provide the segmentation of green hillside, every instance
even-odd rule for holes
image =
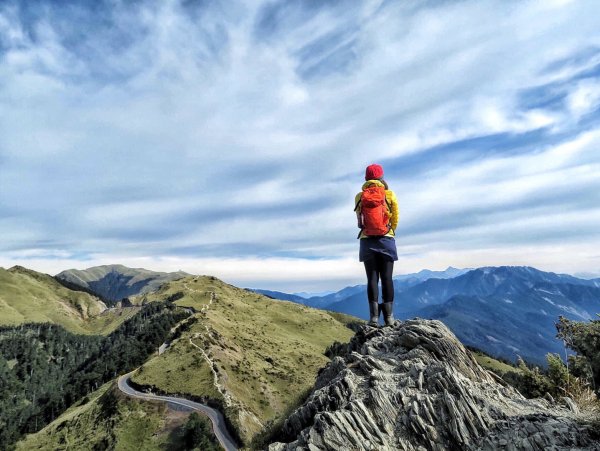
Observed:
[[[84,292],[70,290],[59,283],[51,276],[21,267],[16,266],[6,270],[0,267],[0,325],[16,325],[29,322],[49,322],[61,325],[73,333],[90,334],[106,334],[113,330],[126,319],[132,316],[137,308],[117,309],[108,309],[104,303],[96,297]]]
[[[145,295],[141,301],[172,299],[177,305],[195,308],[197,321],[176,340],[166,352],[149,360],[131,379],[138,384],[151,385],[165,392],[217,399],[226,407],[225,414],[236,427],[246,444],[270,422],[275,421],[313,386],[318,369],[324,366],[329,360],[323,353],[334,341],[347,342],[354,333],[345,325],[357,318],[314,309],[290,302],[272,300],[264,296],[231,286],[213,277],[201,276],[187,278],[165,284],[158,292]]]
[[[39,432],[27,436],[17,444],[16,449],[20,451],[39,450],[98,450],[103,449],[126,450],[171,450],[184,449],[185,425],[189,413],[173,411],[167,408],[164,403],[158,402],[138,401],[121,394],[113,383],[107,383],[77,403]],[[210,430],[209,420],[204,420],[206,429]]]

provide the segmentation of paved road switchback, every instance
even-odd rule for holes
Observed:
[[[239,451],[236,443],[229,433],[226,426],[225,420],[221,412],[209,406],[188,399],[170,396],[162,396],[140,392],[134,389],[129,383],[132,372],[119,377],[118,382],[118,386],[121,391],[127,395],[135,398],[147,400],[155,400],[162,401],[186,407],[204,414],[209,417],[215,435],[226,451]]]

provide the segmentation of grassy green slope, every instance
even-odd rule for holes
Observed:
[[[148,450],[183,449],[182,444],[178,443],[177,428],[181,426],[189,414],[181,412],[173,412],[166,408],[164,403],[140,401],[125,397],[116,388],[113,383],[108,383],[85,398],[39,432],[27,436],[17,444],[17,451],[40,450],[93,450],[104,449],[127,450]]]
[[[0,267],[0,325],[16,325],[28,322],[49,322],[61,325],[71,332],[84,334],[97,333],[108,333],[116,328],[121,323],[135,312],[135,308],[117,310],[113,309],[107,310],[105,304],[96,297],[84,292],[70,290],[59,283],[50,276],[18,266],[6,270]]]
[[[278,301],[226,284],[213,277],[201,276],[187,278],[165,284],[159,291],[144,296],[144,301],[172,298],[177,305],[196,308],[198,321],[173,344],[170,350],[146,363],[141,371],[132,377],[135,382],[154,386],[166,392],[184,393],[225,400],[230,398],[231,406],[226,412],[229,418],[238,428],[243,439],[249,442],[269,420],[276,420],[313,385],[318,370],[329,361],[323,353],[334,341],[347,342],[354,333],[345,326],[355,318],[314,309],[290,302]],[[201,350],[212,360],[221,392],[215,387],[214,374]]]
[[[89,318],[84,321],[84,327],[90,333],[103,335],[107,335],[115,330],[124,322],[135,315],[141,309],[138,307],[123,307],[125,308],[113,309],[109,309],[96,316]]]
[[[496,373],[500,375],[510,372],[515,372],[519,373],[522,371],[516,367],[500,361],[480,351],[471,351],[473,355],[479,364],[483,367]]]

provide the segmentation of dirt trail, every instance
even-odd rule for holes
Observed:
[[[219,374],[216,370],[217,366],[204,349],[200,346],[196,344],[193,340],[202,337],[204,333],[195,333],[189,340],[190,344],[200,351],[207,362],[213,375],[214,386],[222,396],[227,407],[231,407],[234,406],[239,412],[241,416],[246,418],[257,424],[261,429],[264,425],[257,416],[234,400],[225,387],[220,381]],[[199,313],[205,313],[209,310],[211,305],[217,300],[216,292],[210,291],[210,298],[208,303],[202,306]],[[210,330],[205,323],[206,335],[210,337]],[[184,283],[185,288],[191,291],[199,292],[201,291],[190,288]]]
[[[189,343],[200,351],[205,359],[208,363],[210,368],[213,375],[214,384],[216,388],[223,397],[224,400],[227,407],[231,407],[233,404],[231,396],[227,392],[223,385],[220,384],[218,374],[215,368],[215,364],[204,349],[193,342],[193,340],[202,336],[202,333],[196,333],[189,339]],[[210,292],[210,298],[209,303],[205,305],[201,308],[200,312],[203,313],[207,312],[210,306],[213,302],[217,295],[213,292]],[[207,325],[204,325],[207,334],[210,334],[210,330],[209,330]]]

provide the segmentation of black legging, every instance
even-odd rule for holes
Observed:
[[[394,296],[393,281],[392,279],[394,260],[389,260],[383,255],[379,253],[374,253],[373,258],[364,261],[365,268],[368,282],[367,291],[369,302],[378,302],[378,281],[381,279],[383,302],[394,302]]]

